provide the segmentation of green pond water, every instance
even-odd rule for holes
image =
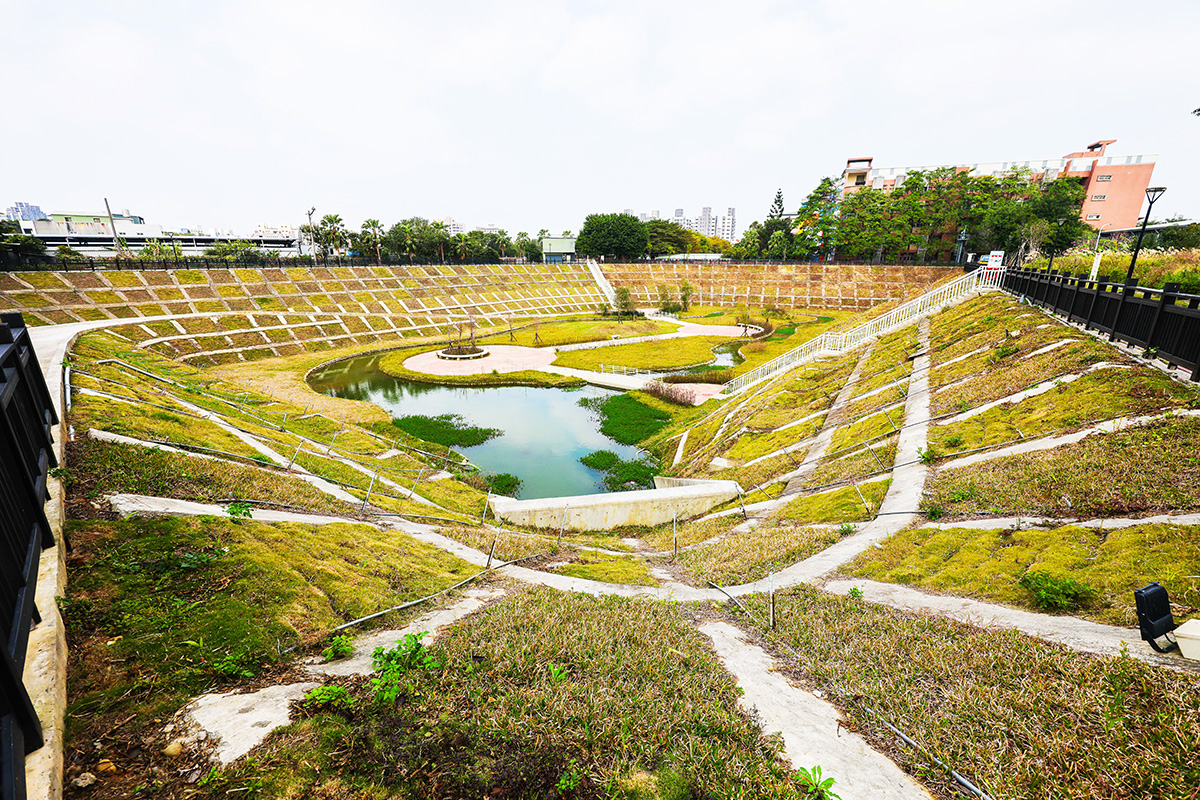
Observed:
[[[598,415],[579,404],[581,398],[608,396],[617,392],[592,386],[575,389],[520,387],[492,387],[482,388],[434,385],[396,379],[379,370],[380,354],[348,358],[326,366],[309,377],[310,386],[329,396],[373,402],[395,416],[458,414],[470,425],[503,430],[503,434],[477,446],[454,448],[484,470],[493,473],[510,472],[522,480],[521,498],[530,499],[602,492],[603,473],[580,464],[578,458],[596,450],[611,450],[626,460],[638,457],[637,448],[617,443],[600,432]]]

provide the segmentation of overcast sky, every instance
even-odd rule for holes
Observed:
[[[1119,140],[1109,153],[1159,155],[1153,182],[1170,187],[1154,212],[1200,217],[1200,118],[1189,113],[1200,105],[1200,2],[1190,0],[1056,2],[1052,0],[830,0],[690,2],[416,2],[283,0],[112,2],[0,0],[0,68],[5,79],[0,209],[18,200],[40,204],[46,212],[102,210],[104,198],[164,226],[199,225],[249,232],[257,222],[299,224],[308,208],[341,215],[351,227],[372,216],[389,225],[407,216],[452,217],[469,226],[494,223],[510,232],[577,229],[589,212],[684,208],[689,216],[736,206],[739,228],[764,217],[778,186],[792,210],[824,175],[840,173],[848,157],[874,156],[876,167],[1057,157],[1102,138]]]

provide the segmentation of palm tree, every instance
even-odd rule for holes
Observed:
[[[437,244],[439,252],[439,256],[441,263],[445,263],[444,246],[449,237],[447,233],[447,227],[444,222],[434,221],[430,226],[434,233],[435,240]]]
[[[402,223],[401,230],[402,243],[406,254],[410,261],[410,265],[412,264],[417,251],[417,238],[413,226],[408,222]]]
[[[471,252],[471,243],[469,238],[464,234],[459,233],[455,237],[455,248],[460,259],[460,262],[464,261]]]
[[[324,248],[330,248],[334,250],[339,262],[341,250],[346,242],[346,232],[343,221],[339,215],[333,214],[327,214],[322,219],[320,225],[320,231],[323,241]]]
[[[502,259],[506,254],[507,249],[512,243],[506,231],[504,230],[499,230],[496,235],[495,244],[500,251]]]
[[[381,265],[381,240],[383,233],[383,227],[379,221],[375,219],[366,219],[362,224],[362,235],[363,239],[373,242],[376,252],[377,258],[377,265]]]

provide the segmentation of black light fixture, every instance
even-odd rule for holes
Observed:
[[[1138,237],[1127,273],[1125,283],[1128,284],[1132,277],[1147,225],[1151,215],[1151,211],[1154,204],[1162,195],[1166,191],[1166,187],[1148,187],[1145,192],[1147,200],[1149,204]]]

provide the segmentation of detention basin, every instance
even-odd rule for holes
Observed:
[[[598,414],[578,403],[583,398],[611,396],[620,392],[589,385],[576,389],[529,387],[463,387],[421,383],[394,378],[378,368],[382,353],[342,359],[311,373],[309,383],[314,390],[335,397],[373,402],[395,417],[415,415],[434,416],[456,413],[469,425],[502,430],[503,434],[475,447],[454,447],[487,473],[512,473],[522,480],[521,500],[587,494],[603,491],[603,473],[584,466],[577,459],[597,450],[610,450],[626,461],[639,457],[638,448],[621,444],[601,433]]]

